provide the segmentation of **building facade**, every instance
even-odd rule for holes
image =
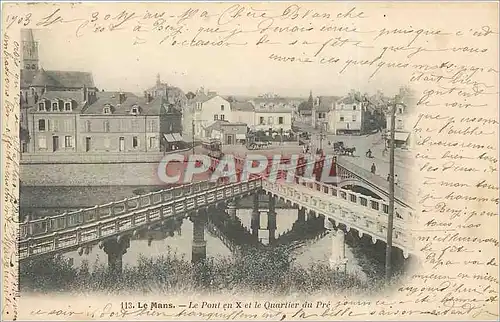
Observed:
[[[99,92],[90,96],[83,89],[81,93],[68,91],[53,91],[44,93],[39,100],[36,107],[30,108],[28,121],[33,140],[31,140],[30,153],[42,154],[73,153],[99,153],[154,152],[167,151],[178,144],[182,139],[180,135],[182,128],[181,120],[182,116],[179,110],[174,108],[161,97],[154,98],[150,95],[139,97],[131,93],[115,92]]]
[[[334,132],[334,130],[331,121],[333,117],[332,115],[334,112],[336,103],[339,99],[339,97],[333,96],[319,96],[314,99],[313,104],[311,111],[311,118],[310,120],[312,128],[319,129],[326,132]]]
[[[217,121],[224,121],[233,122],[233,114],[230,102],[213,92],[205,93],[204,89],[200,89],[196,92],[196,96],[188,101],[186,112],[184,114],[182,123],[184,132],[186,136],[190,136],[194,129],[194,137],[198,139],[203,139],[207,137],[206,129]]]
[[[363,126],[364,122],[363,118],[367,103],[352,96],[347,96],[335,102],[335,109],[330,112],[328,123],[332,126],[331,131],[336,134],[361,134],[363,131]]]
[[[84,89],[90,99],[98,91],[94,84],[93,77],[91,73],[76,71],[45,70],[39,67],[39,59],[38,52],[39,44],[35,39],[33,30],[29,29],[21,29],[22,61],[22,65],[20,81],[20,130],[21,152],[25,153],[30,151],[29,146],[34,147],[37,142],[30,142],[33,138],[33,128],[28,125],[28,121],[29,117],[28,112],[33,107],[38,110],[37,105],[39,100],[46,92],[50,91],[54,94],[58,92],[76,92],[76,94],[70,94],[66,95],[63,93],[56,94],[63,98],[62,102],[67,98],[71,100],[76,99]],[[63,111],[53,111],[49,106],[50,113],[56,112],[57,118],[61,118],[65,111],[67,104],[61,102]],[[73,101],[77,110],[84,101],[81,97]]]
[[[266,131],[270,129],[274,131],[290,131],[292,128],[292,118],[293,110],[285,108],[275,108],[271,109],[256,109],[254,114],[255,120],[254,130],[264,130]]]

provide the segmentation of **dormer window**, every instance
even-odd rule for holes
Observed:
[[[357,108],[357,106],[355,105],[353,105],[353,110],[356,110]]]
[[[105,106],[103,109],[103,113],[106,114],[111,114],[111,107],[109,106]]]
[[[52,102],[52,111],[58,111],[59,109],[59,103],[57,102]]]
[[[71,102],[65,102],[64,105],[64,110],[67,111],[72,111],[72,106]]]
[[[135,105],[134,105],[131,110],[131,114],[134,114],[135,115],[140,113],[140,109],[139,106]]]
[[[44,111],[45,109],[45,102],[40,102],[38,105],[38,111]]]

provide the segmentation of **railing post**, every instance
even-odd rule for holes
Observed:
[[[128,201],[130,199],[126,198],[125,198],[123,202],[124,202],[124,212],[127,212],[129,210]]]

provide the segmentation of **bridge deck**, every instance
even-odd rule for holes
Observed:
[[[349,161],[347,157],[337,156],[337,165],[344,168],[363,180],[369,185],[375,187],[378,191],[383,193],[385,197],[389,197],[388,193],[389,189],[389,183],[386,179],[376,174],[371,173],[370,171],[350,161]],[[413,204],[415,196],[411,191],[400,186],[396,185],[395,188],[395,199],[400,202],[404,204],[409,206]]]

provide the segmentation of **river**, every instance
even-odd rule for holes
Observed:
[[[33,217],[49,216],[75,209],[90,207],[97,204],[118,200],[155,189],[151,187],[21,187],[21,214],[29,213]],[[149,243],[147,239],[139,240],[132,240],[131,244],[123,258],[124,265],[133,266],[137,265],[137,259],[141,256],[152,258],[164,255],[169,252],[183,257],[187,260],[191,260],[191,244],[193,233],[192,221],[185,219],[182,224],[181,229],[172,237],[159,236]],[[332,238],[335,232],[330,232],[325,236],[315,241],[310,241],[296,250],[296,254],[294,264],[305,267],[318,262],[329,263],[329,259],[332,255]],[[365,281],[369,275],[373,275],[373,268],[378,265],[365,254],[356,250],[359,245],[352,245],[346,244],[345,255],[348,259],[347,272],[356,276]],[[292,228],[293,223],[297,220],[298,210],[277,205],[277,225],[276,236],[279,236]],[[105,264],[108,256],[99,247],[93,247],[89,254],[80,255],[75,251],[64,255],[73,259],[73,265],[79,266],[86,259],[91,269],[95,262]],[[222,257],[231,256],[231,251],[215,236],[205,230],[205,239],[207,243],[207,257]],[[237,215],[243,224],[250,230],[251,216],[252,210],[245,204],[252,204],[249,198],[242,202],[244,206],[237,210]],[[267,227],[267,216],[262,212],[261,217],[261,229],[259,233],[259,237],[265,244],[268,237]]]

